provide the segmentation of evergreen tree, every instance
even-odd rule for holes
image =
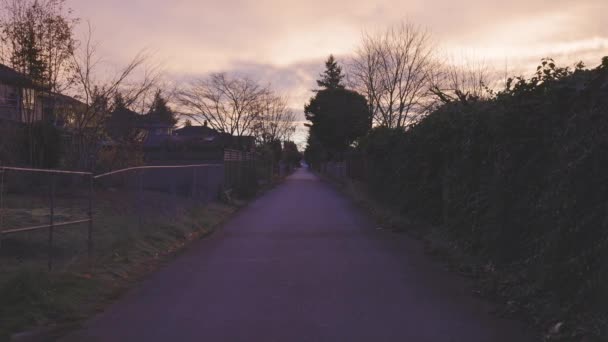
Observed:
[[[328,154],[327,157],[340,159],[342,155],[354,141],[368,132],[371,115],[367,101],[364,96],[354,91],[341,88],[335,89],[327,89],[319,91],[315,95],[305,107],[305,111],[306,119],[310,122],[309,126],[311,135],[314,136]]]
[[[167,124],[171,126],[175,126],[178,121],[174,112],[171,110],[162,94],[160,90],[156,93],[151,107],[148,113],[148,117],[152,122],[161,123]]]
[[[309,128],[308,144],[305,154],[307,161],[315,166],[326,160],[342,158],[343,154],[354,141],[368,132],[370,128],[371,116],[366,98],[357,92],[346,89],[342,82],[344,76],[340,66],[331,54],[325,63],[326,70],[316,82],[323,89],[316,91],[314,96],[305,107],[306,118],[310,123],[306,124]]]
[[[114,96],[114,112],[119,111],[126,110],[127,108],[126,102],[125,102],[124,98],[121,93],[116,93]]]
[[[137,128],[139,119],[139,115],[128,108],[123,97],[120,93],[115,94],[113,109],[105,123],[107,133],[109,137],[118,142],[132,142],[136,140],[138,135],[138,130]]]
[[[344,89],[345,87],[342,82],[344,76],[342,73],[342,68],[338,64],[333,55],[330,55],[325,63],[326,69],[320,76],[321,77],[317,82],[318,86],[327,89]]]
[[[298,167],[302,158],[302,156],[298,149],[297,145],[294,142],[290,141],[285,141],[283,145],[283,159],[286,163],[292,167]]]
[[[307,164],[314,169],[319,170],[321,163],[327,159],[327,153],[319,141],[311,130],[309,133],[307,140],[307,145],[304,152],[304,158]],[[312,125],[307,125],[310,127]]]

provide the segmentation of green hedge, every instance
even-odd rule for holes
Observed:
[[[441,226],[469,252],[482,257],[506,272],[514,270],[513,276],[531,286],[524,300],[533,301],[541,292],[556,305],[560,316],[576,312],[605,312],[608,302],[605,284],[608,280],[608,58],[604,58],[601,66],[592,70],[556,68],[551,61],[545,61],[534,78],[511,80],[508,88],[484,100],[448,102],[405,132],[376,127],[360,144],[368,160],[370,187],[379,198],[398,207],[405,214],[421,218]]]

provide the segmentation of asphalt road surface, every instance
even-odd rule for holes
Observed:
[[[305,170],[299,170],[281,185],[266,194],[241,211],[212,237],[195,243],[190,249],[161,270],[148,278],[101,314],[85,323],[81,330],[67,337],[63,341],[119,342],[124,341],[333,341],[459,341],[468,342],[533,341],[521,324],[494,316],[492,305],[474,297],[468,280],[449,272],[439,263],[431,261],[424,253],[422,245],[404,235],[381,230],[346,198],[329,185]]]

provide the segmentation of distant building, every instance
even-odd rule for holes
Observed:
[[[188,141],[198,140],[202,143],[214,143],[221,146],[226,149],[232,149],[244,151],[251,151],[255,150],[255,138],[251,136],[234,136],[230,134],[218,132],[218,131],[207,126],[206,121],[205,124],[201,126],[185,126],[182,128],[175,130],[173,135],[179,139],[177,140]]]
[[[149,123],[142,126],[147,132],[143,145],[146,160],[150,163],[194,163],[206,161],[218,161],[223,160],[224,149],[229,149],[245,151],[253,151],[255,148],[255,138],[249,136],[237,137],[226,133],[222,133],[206,125],[198,126],[185,126],[178,129],[174,129],[164,124],[157,124]]]
[[[172,141],[173,133],[173,126],[168,124],[162,123],[155,123],[145,122],[139,126],[145,133],[145,137],[143,141],[144,147],[160,147],[168,144]]]
[[[217,138],[221,134],[219,132],[207,126],[203,125],[204,126],[186,126],[179,129],[174,130],[174,136],[182,138],[202,138],[207,141],[212,141]]]

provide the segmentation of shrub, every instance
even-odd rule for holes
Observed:
[[[443,226],[462,247],[486,260],[507,273],[514,269],[532,288],[521,300],[532,301],[540,290],[562,310],[558,315],[584,311],[603,310],[608,304],[602,285],[608,277],[608,133],[608,59],[604,58],[602,65],[592,70],[557,68],[551,60],[545,60],[533,78],[510,80],[507,88],[487,100],[446,103],[405,132],[376,127],[360,144],[368,161],[370,185],[377,197],[399,208],[402,212]]]

